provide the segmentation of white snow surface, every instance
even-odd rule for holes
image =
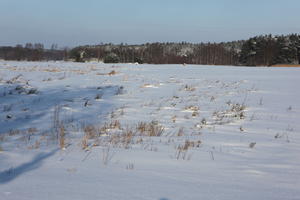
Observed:
[[[0,200],[80,200],[84,199],[127,200],[190,200],[199,199],[232,200],[238,199],[249,200],[257,199],[288,200],[300,199],[300,68],[287,68],[175,65],[148,65],[58,62],[22,62],[0,61]],[[112,135],[124,134],[127,130],[134,129],[139,122],[151,123],[163,128],[162,135],[153,137],[136,134],[127,145],[114,145],[108,142]],[[108,129],[96,138],[88,138],[88,148],[83,149],[81,145],[85,127],[93,126],[99,128],[113,121],[121,122],[121,127]],[[63,123],[66,136],[64,149],[61,149],[56,136]],[[191,145],[179,152],[188,142]],[[94,145],[97,140],[100,144]]]

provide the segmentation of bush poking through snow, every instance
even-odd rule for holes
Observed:
[[[101,99],[103,95],[104,94],[97,94],[95,98],[97,100]]]
[[[31,89],[27,91],[28,96],[29,95],[33,94],[37,94],[38,92],[39,91],[35,88],[31,88]]]
[[[158,137],[162,135],[164,131],[164,127],[160,125],[155,121],[153,121],[149,123],[141,122],[138,124],[137,129],[142,136]]]
[[[91,139],[95,139],[95,141],[93,145],[94,146],[99,146],[100,144],[100,140],[98,139],[100,135],[100,131],[97,130],[94,126],[90,125],[83,127],[83,132],[84,132],[83,136],[81,140],[81,146],[83,150],[87,150],[89,146],[89,140]]]
[[[188,155],[188,150],[191,148],[199,148],[202,142],[200,140],[196,141],[194,141],[186,140],[184,144],[182,145],[178,145],[176,148],[175,154],[175,158],[178,160],[180,159],[185,160],[189,160],[191,159],[191,155],[192,154]]]
[[[256,144],[256,142],[253,142],[249,144],[249,148],[254,148]]]

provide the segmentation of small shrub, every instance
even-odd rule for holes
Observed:
[[[97,100],[101,99],[103,95],[104,94],[97,94],[95,98]]]
[[[81,141],[81,146],[83,150],[86,150],[88,147],[88,138],[84,133],[84,135]]]
[[[254,147],[256,144],[256,142],[253,142],[249,144],[249,148],[254,148]]]
[[[192,113],[192,117],[196,117],[199,116],[199,112],[195,111]]]
[[[14,117],[12,115],[8,114],[7,116],[6,114],[6,119],[12,119]]]
[[[85,126],[84,129],[84,134],[88,139],[92,139],[98,137],[96,136],[100,136],[99,135],[95,127],[91,125],[87,125],[89,126]]]
[[[31,88],[28,92],[27,90],[27,95],[36,94],[38,93],[38,90],[35,88]]]
[[[137,132],[141,133],[139,134],[143,136],[157,137],[162,135],[164,131],[164,127],[158,124],[158,122],[154,121],[153,121],[149,123],[141,122],[139,122],[136,128]]]
[[[201,121],[202,126],[203,125],[206,125],[207,123],[206,119],[204,117]]]

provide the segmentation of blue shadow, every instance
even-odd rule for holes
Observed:
[[[42,165],[43,161],[44,160],[56,153],[59,149],[56,149],[48,153],[40,153],[34,157],[31,161],[20,165],[20,166],[11,168],[0,172],[0,184],[4,184],[9,182],[13,180],[19,176],[27,172],[34,170],[38,168]]]

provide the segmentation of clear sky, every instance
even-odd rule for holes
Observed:
[[[300,0],[0,0],[0,46],[7,45],[25,44],[27,42],[40,42],[48,46],[56,42],[60,47],[67,46],[71,47],[82,44],[97,44],[101,42],[123,43],[136,44],[150,42],[162,41],[177,42],[181,41],[194,42],[215,42],[236,40],[262,34],[277,34],[300,33]]]

